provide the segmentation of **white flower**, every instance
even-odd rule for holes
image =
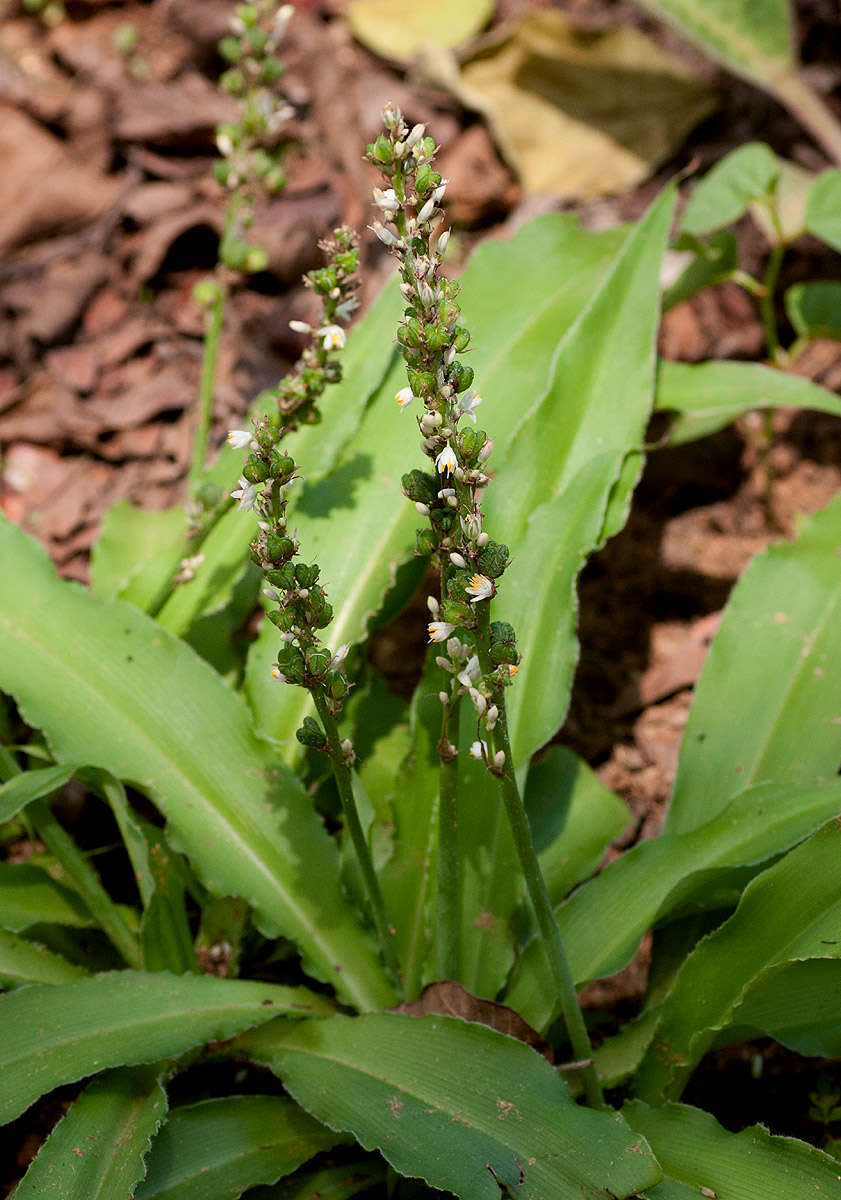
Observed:
[[[369,227],[383,244],[389,247],[394,247],[400,244],[400,239],[394,234],[379,222],[375,222],[372,226]]]
[[[400,204],[397,198],[395,190],[392,188],[384,190],[375,187],[373,190],[373,195],[375,203],[380,210],[387,213],[396,212],[400,209]]]
[[[439,473],[448,475],[457,467],[458,463],[455,453],[448,444],[438,455],[435,460],[435,464]]]
[[[431,218],[436,206],[435,201],[431,198],[426,201],[418,212],[417,217],[418,224],[422,224],[426,222]]]
[[[454,630],[456,626],[445,621],[433,621],[427,625],[430,642],[442,642],[446,640]]]
[[[438,255],[443,256],[446,250],[450,237],[450,229],[445,230],[439,235],[435,244],[435,251]]]
[[[238,481],[240,487],[230,493],[231,497],[238,500],[238,509],[245,511],[253,509],[256,499],[256,491],[255,486],[247,481],[244,477],[240,477]]]
[[[395,394],[394,399],[395,401],[401,409],[407,407],[415,399],[411,387],[408,386],[403,388]]]
[[[359,300],[355,297],[350,297],[336,307],[335,314],[339,319],[348,320],[352,314],[359,306]]]
[[[476,689],[472,687],[467,690],[471,699],[480,717],[484,713],[487,707],[487,699]]]
[[[450,553],[450,560],[452,564],[459,568],[465,568],[467,564],[463,556],[459,553],[454,551]]]
[[[271,676],[276,680],[282,682],[287,682],[286,678],[280,670],[276,664],[272,666],[270,672]]]
[[[294,13],[295,7],[293,4],[285,4],[279,9],[275,15],[273,26],[273,30],[275,38],[282,38],[289,23]]]
[[[439,204],[444,195],[449,179],[443,179],[440,184],[432,193],[430,199],[435,205]]]
[[[484,741],[477,740],[472,743],[469,752],[471,756],[479,760],[484,760],[487,756],[487,746]]]
[[[253,436],[251,432],[246,430],[230,430],[227,435],[227,441],[236,450],[242,449],[250,445]]]
[[[289,323],[289,328],[296,333],[307,334],[312,333],[312,327],[306,322],[298,320],[291,320]]]
[[[426,128],[424,124],[416,124],[411,130],[405,140],[405,144],[407,148],[413,148],[424,136]]]
[[[474,574],[470,579],[469,583],[465,587],[465,591],[471,596],[471,603],[475,603],[478,601],[490,599],[494,591],[494,586],[492,580],[486,576],[481,574]]]
[[[230,156],[233,152],[234,148],[232,140],[228,134],[221,133],[216,136],[216,142],[217,148],[222,155],[226,157]]]
[[[329,669],[334,670],[341,666],[347,657],[351,646],[350,642],[340,645],[330,660]]]
[[[466,416],[475,424],[477,420],[475,410],[482,402],[482,397],[476,390],[471,388],[460,397],[459,402],[459,409],[462,415]]]
[[[471,689],[473,684],[481,675],[481,671],[478,656],[474,654],[468,660],[464,668],[457,676],[459,682],[467,689]]]
[[[339,325],[331,324],[318,329],[318,335],[322,341],[322,345],[325,350],[340,349],[344,347],[346,340],[346,333]]]

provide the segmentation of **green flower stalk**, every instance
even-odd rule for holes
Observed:
[[[280,682],[303,687],[311,694],[319,719],[307,716],[295,735],[302,744],[325,752],[330,758],[348,832],[358,860],[385,961],[398,982],[399,971],[391,927],[387,919],[380,889],[353,795],[351,769],[356,757],[350,739],[340,737],[336,721],[351,686],[343,668],[350,644],[331,650],[321,644],[320,631],[330,624],[334,611],[320,582],[320,566],[300,560],[297,534],[289,530],[287,519],[288,491],[298,477],[297,462],[280,446],[284,436],[301,424],[320,421],[317,401],[329,383],[341,379],[341,365],[333,354],[345,345],[345,331],[336,321],[348,318],[354,308],[358,251],[354,234],[344,226],[334,231],[332,241],[321,244],[330,254],[328,266],[309,273],[305,282],[322,297],[324,320],[317,328],[295,321],[292,327],[311,334],[311,344],[305,351],[294,372],[259,398],[276,403],[273,411],[255,420],[253,430],[232,430],[227,437],[233,447],[250,451],[237,487],[231,494],[241,510],[254,510],[258,517],[258,532],[250,547],[250,557],[265,575],[269,620],[278,628],[281,646],[271,673]]]
[[[429,597],[429,639],[447,650],[436,659],[444,674],[442,731],[438,747],[441,760],[437,947],[439,975],[458,979],[457,749],[448,733],[455,714],[464,702],[473,705],[477,736],[470,751],[497,778],[540,931],[552,969],[576,1059],[591,1065],[592,1052],[515,778],[507,729],[505,689],[511,684],[520,658],[512,625],[490,620],[490,605],[510,560],[508,547],[493,540],[485,530],[480,496],[490,481],[486,466],[493,445],[485,431],[476,427],[481,395],[473,386],[473,369],[460,358],[471,342],[457,303],[458,284],[442,275],[441,264],[450,232],[437,230],[447,181],[434,169],[435,144],[423,125],[407,126],[398,109],[388,105],[383,114],[384,132],[366,148],[366,158],[383,173],[387,187],[373,189],[379,216],[371,228],[397,260],[406,307],[396,337],[406,364],[408,385],[394,396],[400,410],[416,409],[422,451],[433,469],[411,471],[402,478],[403,491],[429,523],[417,533],[417,552],[437,559],[441,574],[441,597]],[[589,1103],[603,1105],[595,1069],[588,1064],[581,1072]]]
[[[220,53],[232,64],[220,80],[222,87],[238,100],[238,119],[217,128],[216,141],[221,157],[215,165],[215,177],[229,192],[219,250],[219,260],[212,279],[205,280],[196,287],[196,298],[209,310],[199,391],[199,415],[188,484],[193,502],[201,512],[200,484],[205,464],[211,419],[218,349],[231,282],[241,273],[251,274],[265,269],[268,259],[264,249],[247,243],[247,231],[253,220],[255,201],[260,194],[276,195],[286,184],[281,160],[284,149],[283,127],[295,111],[274,88],[283,73],[283,64],[275,55],[294,10],[292,4],[277,8],[274,0],[258,0],[237,6],[231,22],[232,33],[220,42]]]

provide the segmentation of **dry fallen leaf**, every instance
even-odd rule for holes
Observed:
[[[516,23],[488,36],[481,48],[458,70],[454,59],[440,50],[424,50],[419,65],[426,78],[452,91],[467,106],[485,115],[502,152],[514,168],[527,194],[548,193],[566,199],[586,199],[620,192],[640,183],[679,146],[690,130],[716,107],[710,87],[694,78],[684,65],[634,28],[622,27],[595,33],[577,29],[559,12],[549,9],[531,12]]]
[[[460,0],[457,5],[448,0],[378,0],[354,0],[347,8],[347,18],[354,36],[366,46],[381,56],[400,62],[409,62],[421,46],[431,43],[449,47],[457,46],[479,32],[491,17],[494,7],[493,0]]]

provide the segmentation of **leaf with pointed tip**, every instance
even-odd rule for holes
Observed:
[[[35,985],[0,996],[0,1065],[4,1084],[0,1104],[0,1124],[14,1119],[36,1099],[58,1085],[74,1081],[107,1068],[153,1062],[178,1055],[205,1042],[225,1040],[281,1013],[301,1016],[326,1015],[333,1009],[329,1002],[304,988],[295,988],[238,980],[224,980],[206,976],[176,976],[163,972],[150,974],[126,970],[91,976],[77,982],[55,985]]]
[[[719,161],[695,187],[681,219],[681,232],[696,236],[714,232],[739,220],[753,201],[771,195],[780,170],[778,159],[765,143],[754,142],[738,147]]]
[[[378,1009],[393,1002],[394,994],[369,938],[347,906],[339,888],[337,852],[297,779],[277,762],[274,753],[255,733],[242,700],[187,646],[128,603],[100,601],[78,586],[58,579],[43,550],[8,522],[0,520],[0,687],[14,695],[29,724],[43,729],[56,759],[91,762],[153,794],[168,818],[169,829],[212,894],[244,896],[255,909],[257,922],[298,942],[311,971],[330,981],[356,1007]]]
[[[50,951],[42,945],[4,929],[0,929],[0,987],[12,988],[31,983],[55,984],[70,982],[85,976],[85,969]]]
[[[594,1200],[601,1196],[629,1197],[660,1179],[661,1172],[643,1139],[633,1136],[616,1114],[580,1108],[572,1100],[564,1082],[546,1060],[524,1044],[481,1025],[448,1018],[416,1018],[390,1013],[357,1018],[334,1017],[322,1022],[306,1022],[299,1030],[284,1021],[238,1040],[238,1047],[276,1072],[299,1103],[329,1127],[351,1131],[365,1148],[377,1148],[402,1175],[424,1178],[431,1186],[454,1193],[463,1200],[497,1200],[501,1185],[554,1200]]]
[[[838,1160],[810,1145],[789,1137],[772,1136],[763,1126],[752,1126],[737,1133],[728,1132],[709,1114],[686,1105],[671,1103],[653,1109],[637,1100],[624,1105],[622,1112],[629,1124],[646,1139],[666,1172],[667,1180],[644,1192],[648,1200],[687,1200],[701,1196],[719,1197],[723,1200],[766,1200],[774,1195],[789,1200],[830,1200],[838,1195],[841,1170]]]
[[[737,1022],[738,1009],[752,984],[771,968],[798,960],[841,956],[841,944],[836,937],[841,919],[841,876],[836,868],[841,845],[841,825],[836,818],[749,883],[733,916],[696,946],[684,963],[662,1005],[656,1033],[636,1075],[635,1087],[640,1097],[653,1103],[678,1097],[695,1065],[715,1040],[717,1034]]]
[[[145,1179],[136,1190],[134,1200],[236,1200],[245,1190],[260,1184],[270,1184],[290,1173],[318,1152],[328,1150],[345,1139],[318,1123],[288,1098],[263,1095],[236,1095],[205,1100],[174,1109],[152,1144]]]
[[[655,410],[674,414],[666,444],[673,447],[719,431],[744,413],[753,409],[795,407],[841,415],[841,399],[833,393],[801,377],[756,363],[721,361],[689,364],[661,361],[658,370],[655,403]]]
[[[804,524],[795,543],[782,542],[759,553],[743,574],[731,596],[696,688],[681,748],[674,790],[664,829],[670,833],[684,833],[711,819],[736,790],[766,779],[803,786],[835,775],[841,755],[841,682],[834,666],[841,657],[841,576],[838,571],[838,547],[841,543],[841,499],[840,495]]]
[[[637,846],[612,863],[555,910],[575,981],[580,984],[594,978],[611,974],[628,964],[645,930],[677,909],[694,904],[702,906],[713,901],[722,882],[729,890],[734,884],[734,868],[744,869],[735,882],[742,887],[758,866],[803,840],[841,807],[841,780],[808,788],[772,784],[755,786],[736,796],[716,818],[685,835],[665,835]],[[558,1010],[541,942],[534,937],[524,948],[504,1000],[537,1029],[546,1029]],[[593,928],[601,930],[599,938],[593,938]]]

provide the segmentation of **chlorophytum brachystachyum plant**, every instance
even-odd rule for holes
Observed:
[[[20,745],[14,712],[3,740],[0,816],[11,836],[36,829],[46,849],[26,863],[0,864],[0,971],[11,992],[0,1000],[0,1119],[9,1121],[54,1087],[95,1075],[46,1142],[19,1187],[19,1200],[66,1180],[69,1195],[160,1196],[205,1187],[233,1197],[284,1178],[298,1194],[444,1190],[463,1197],[752,1195],[837,1196],[841,1169],[830,1155],[758,1129],[731,1135],[705,1114],[676,1101],[707,1048],[761,1033],[804,1053],[838,1055],[837,986],[839,743],[833,664],[839,655],[838,502],[753,564],[734,593],[696,693],[666,830],[589,879],[627,814],[582,764],[556,746],[528,769],[500,739],[510,700],[535,674],[531,621],[539,619],[543,659],[564,639],[562,571],[620,525],[652,400],[654,309],[670,210],[668,193],[630,233],[586,235],[566,217],[546,217],[466,271],[460,296],[476,336],[474,354],[500,462],[492,483],[487,437],[472,424],[479,400],[460,355],[468,349],[453,285],[440,276],[433,148],[389,109],[379,160],[390,172],[378,194],[381,227],[399,258],[402,362],[365,385],[384,397],[350,430],[340,382],[319,426],[308,421],[310,385],[325,383],[343,333],[330,310],[313,333],[312,356],[328,355],[315,379],[311,357],[285,385],[280,409],[231,437],[249,451],[227,527],[246,525],[272,614],[257,642],[270,645],[276,675],[268,702],[303,714],[304,788],[236,691],[163,624],[121,599],[104,599],[57,579],[42,553],[8,523],[0,524],[6,572],[0,582],[0,683],[33,733]],[[405,473],[404,488],[427,520],[416,547],[438,561],[443,587],[430,612],[431,657],[409,715],[354,668],[336,628],[348,629],[329,532],[349,546],[376,519],[387,537],[404,537],[399,474],[382,456],[414,409],[431,469]],[[611,1112],[576,1105],[561,1074],[526,1045],[477,1023],[389,1012],[412,975],[410,994],[449,971],[485,999],[498,999],[576,1056],[556,1022],[564,997],[541,924],[528,848],[519,868],[515,775],[525,779],[525,805],[552,918],[576,986],[621,969],[652,925],[656,935],[650,988],[640,1017],[594,1049],[598,1082],[634,1097]],[[117,903],[44,801],[74,775],[109,806],[138,884],[135,903]],[[171,1077],[223,1057],[270,1067],[289,1096],[219,1095],[169,1109]],[[323,516],[325,477],[289,484],[317,436],[335,463],[341,502]],[[517,699],[524,744],[557,711],[560,680]],[[510,413],[510,395],[544,354],[533,410]],[[454,763],[460,835],[449,863],[443,805]],[[379,1159],[338,1145],[348,1133],[420,1183],[384,1182]],[[331,304],[344,303],[334,256],[353,254],[343,233],[323,281]],[[524,612],[517,637],[491,622],[490,601],[511,617],[510,593]],[[312,800],[332,823],[344,823],[361,871],[327,832]],[[482,537],[499,523],[527,530],[508,552]],[[632,407],[639,412],[615,452],[606,439]],[[512,266],[529,264],[528,302],[518,301]],[[143,792],[168,822],[165,828],[124,789]],[[381,448],[370,478],[353,447]],[[453,953],[445,914],[456,906],[461,936]],[[527,465],[508,512],[494,497],[519,477]],[[376,310],[352,337],[363,340],[385,315]],[[323,749],[337,777],[331,785],[317,765]],[[517,509],[536,473],[540,497]],[[229,978],[208,978],[199,964],[220,966]],[[622,403],[604,426],[614,387]],[[328,1150],[339,1160],[303,1165]],[[498,815],[514,812],[514,837]],[[390,487],[395,516],[379,502]],[[72,1147],[97,1145],[81,1162]],[[391,938],[400,966],[387,968]]]

